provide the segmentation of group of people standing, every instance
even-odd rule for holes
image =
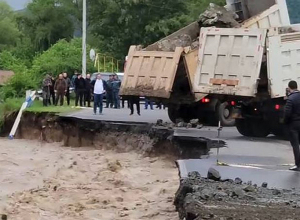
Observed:
[[[91,75],[87,73],[86,78],[82,78],[82,74],[78,73],[75,73],[71,80],[66,72],[59,74],[57,80],[50,74],[46,75],[43,81],[43,106],[54,105],[58,105],[58,103],[61,107],[64,103],[64,98],[66,97],[68,106],[70,103],[70,88],[73,87],[76,95],[75,100],[75,106],[84,106],[91,107],[91,102],[92,98],[96,91],[94,91],[96,82],[101,79],[101,75],[99,73],[94,81],[91,80]],[[104,84],[103,87],[107,97],[106,108],[120,108],[120,102],[119,93],[121,82],[116,74],[111,74],[107,82],[103,80]]]
[[[47,74],[44,78],[42,88],[43,86],[43,104],[44,106],[53,105],[58,105],[59,99],[60,101],[60,105],[62,106],[64,102],[64,98],[66,95],[68,105],[70,105],[70,87],[71,83],[69,77],[68,79],[67,73],[61,73],[56,80],[51,74]]]

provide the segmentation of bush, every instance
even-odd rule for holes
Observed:
[[[56,77],[59,73],[66,72],[72,75],[76,71],[80,72],[81,68],[82,60],[82,53],[81,38],[71,40],[69,43],[65,40],[61,40],[50,48],[50,49],[46,51],[38,57],[33,61],[32,72],[37,78],[42,79],[45,74],[49,73],[53,73]],[[93,65],[93,62],[87,59],[87,71],[92,72],[96,71]],[[86,50],[89,51],[89,46]]]

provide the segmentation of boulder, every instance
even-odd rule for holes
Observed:
[[[237,177],[234,182],[236,183],[234,184],[242,184],[242,179],[238,177]]]
[[[220,181],[221,177],[220,173],[215,169],[211,167],[212,168],[209,168],[207,176],[207,178],[215,181]]]

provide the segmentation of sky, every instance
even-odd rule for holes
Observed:
[[[5,1],[15,10],[19,10],[25,8],[26,4],[31,0],[3,0]]]

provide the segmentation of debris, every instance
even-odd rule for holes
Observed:
[[[205,189],[201,191],[201,193],[200,197],[205,200],[207,200],[212,197],[213,193],[209,190],[207,189]]]
[[[159,126],[163,126],[163,120],[162,119],[158,119],[156,125]]]
[[[234,182],[237,184],[242,184],[242,179],[238,178],[236,178]]]
[[[183,122],[179,122],[177,125],[177,127],[185,127],[185,123]]]
[[[281,193],[281,191],[277,189],[273,189],[272,193],[274,194],[272,195],[280,195]]]
[[[208,8],[199,16],[199,20],[194,22],[183,28],[170,35],[147,47],[143,50],[150,51],[175,51],[176,47],[186,47],[190,46],[192,50],[199,48],[199,31],[201,27],[207,27],[214,26],[222,28],[227,27],[227,28],[240,26],[236,20],[238,17],[234,12],[228,11],[223,7],[214,4],[210,4]]]
[[[74,160],[73,165],[77,165],[77,162],[75,161]]]
[[[191,122],[190,123],[193,125],[197,125],[199,123],[199,119],[193,119],[189,121]]]
[[[192,128],[194,126],[190,123],[187,123],[186,129],[187,128]]]
[[[7,220],[7,215],[3,214],[1,214],[1,220]]]
[[[201,123],[199,126],[198,124],[196,128],[198,129],[202,129],[203,127],[203,125]]]
[[[203,26],[209,27],[210,26],[216,26],[222,28],[238,27],[240,25],[239,24],[235,19],[239,18],[238,17],[234,12],[228,11],[225,8],[212,3],[211,3],[207,9],[200,15],[199,19],[199,23]]]
[[[245,192],[240,188],[235,188],[233,192],[232,193],[233,198],[235,196],[236,196],[240,198],[243,198],[245,196]]]
[[[195,171],[191,172],[188,173],[188,178],[195,179],[201,180],[199,179],[201,179],[201,176],[199,172]]]
[[[255,187],[251,185],[247,185],[242,189],[246,192],[254,192],[255,191]]]
[[[213,168],[209,168],[207,176],[207,178],[212,180],[219,181],[221,179],[221,175],[220,174],[217,170]]]

